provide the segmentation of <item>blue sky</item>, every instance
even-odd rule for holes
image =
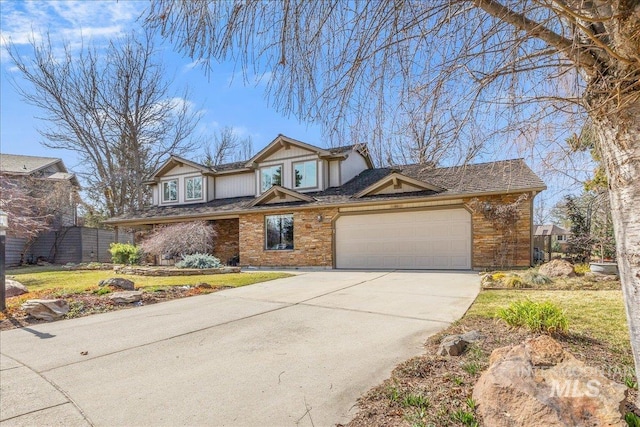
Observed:
[[[175,76],[173,90],[180,93],[187,84],[191,92],[188,100],[202,115],[198,131],[203,135],[213,135],[216,130],[230,125],[239,136],[250,136],[257,150],[265,146],[280,133],[317,145],[323,145],[320,127],[301,123],[294,118],[283,117],[268,105],[264,90],[265,77],[251,76],[252,83],[245,85],[241,74],[229,63],[216,65],[212,74],[208,78],[201,67],[174,51],[170,43],[157,38],[156,47],[162,51],[162,59],[170,76]],[[2,0],[0,6],[2,36],[4,40],[10,39],[19,47],[26,46],[32,34],[38,37],[48,31],[54,42],[68,41],[73,44],[81,39],[101,44],[140,25],[135,21],[147,5],[147,1],[71,1],[67,2]],[[43,147],[40,143],[42,139],[36,129],[47,124],[36,118],[43,115],[39,110],[23,102],[10,82],[10,77],[17,78],[17,83],[23,83],[10,61],[4,47],[2,53],[2,73],[0,85],[1,112],[0,123],[0,148],[4,153],[59,157],[63,159],[68,167],[73,169],[80,167],[73,153]]]
[[[206,136],[225,126],[231,126],[239,136],[251,136],[256,151],[262,148],[280,133],[315,145],[326,146],[319,126],[301,123],[293,117],[284,117],[269,106],[265,96],[266,78],[251,75],[249,84],[245,84],[239,69],[232,63],[214,64],[212,74],[207,77],[201,67],[176,52],[172,45],[158,37],[156,44],[169,75],[175,76],[173,90],[179,94],[187,84],[192,92],[188,101],[203,115],[197,133]],[[100,45],[141,26],[137,20],[148,4],[146,0],[68,1],[32,1],[0,0],[0,23],[2,44],[9,39],[20,49],[29,52],[27,44],[31,36],[39,37],[48,31],[54,43],[68,42],[79,48],[80,41]],[[42,139],[36,129],[47,124],[37,118],[42,112],[24,103],[9,82],[11,77],[16,78],[18,83],[23,83],[10,61],[4,47],[1,52],[0,109],[0,151],[5,153],[60,157],[71,170],[80,170],[82,166],[73,153],[45,148],[40,143]],[[549,189],[536,198],[548,208],[564,194],[579,192],[580,187],[571,176],[564,176],[562,171],[572,167],[563,162],[573,162],[576,168],[588,171],[592,168],[582,156],[570,159],[552,143],[542,143],[513,145],[508,148],[503,143],[485,152],[478,160],[482,161],[521,157],[547,182]],[[558,171],[548,174],[542,158],[556,157]],[[198,152],[190,156],[196,161],[202,153]],[[532,138],[541,138],[534,131]]]

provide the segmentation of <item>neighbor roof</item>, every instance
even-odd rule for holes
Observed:
[[[407,165],[390,168],[367,169],[351,180],[340,187],[331,187],[324,191],[303,193],[311,199],[307,202],[285,203],[281,206],[296,207],[318,207],[332,205],[346,205],[420,198],[429,199],[442,199],[491,194],[502,194],[511,192],[542,191],[547,187],[525,163],[522,159],[511,160],[445,168],[426,167],[422,165]],[[204,203],[183,205],[163,206],[152,206],[140,211],[107,220],[106,223],[136,223],[155,222],[159,220],[214,216],[236,215],[244,212],[273,209],[275,205],[255,205],[255,197],[239,197],[227,199],[219,199]],[[438,191],[429,189],[407,193],[375,195],[356,198],[359,193],[390,175],[398,172],[442,190]]]
[[[33,173],[48,166],[59,162],[63,172],[67,172],[67,171],[61,159],[57,158],[8,154],[0,154],[0,172],[12,174],[21,174],[28,175]]]
[[[535,225],[534,235],[536,236],[567,235],[571,235],[570,231],[563,228],[555,225],[550,224],[548,225]]]

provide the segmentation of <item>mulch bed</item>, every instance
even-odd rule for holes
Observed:
[[[189,286],[166,286],[148,291],[143,289],[142,301],[130,304],[117,304],[109,299],[109,293],[100,296],[96,292],[73,293],[65,293],[59,289],[32,292],[16,297],[7,299],[7,305],[16,308],[8,308],[4,313],[0,313],[0,330],[5,330],[50,322],[34,318],[20,308],[20,304],[28,299],[66,299],[69,303],[70,309],[64,319],[74,318],[112,311],[137,307],[190,296],[206,294],[230,288],[226,286],[208,288]],[[12,299],[18,299],[18,304],[9,304]],[[114,292],[120,291],[112,287],[108,287]]]
[[[469,404],[474,385],[488,365],[488,357],[494,349],[518,344],[536,335],[523,330],[513,330],[497,320],[466,317],[459,322],[427,341],[424,354],[406,361],[395,368],[390,378],[371,390],[358,400],[358,412],[348,426],[353,427],[398,426],[458,426],[473,425],[470,416],[482,426],[482,421]],[[590,366],[601,369],[611,379],[623,384],[625,379],[621,372],[633,372],[633,361],[631,353],[621,354],[611,350],[605,343],[580,334],[555,337],[561,345]],[[463,333],[478,329],[486,338],[482,342],[470,345],[463,355],[456,357],[436,356],[440,340],[446,335]],[[638,391],[629,389],[625,412],[633,411],[640,416],[640,410],[633,405]]]

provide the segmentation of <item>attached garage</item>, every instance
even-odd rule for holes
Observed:
[[[403,212],[354,214],[340,216],[336,221],[335,247],[336,251],[336,268],[373,269],[471,269],[471,214],[464,208],[421,210]]]

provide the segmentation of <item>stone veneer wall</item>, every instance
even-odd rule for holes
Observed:
[[[213,251],[213,255],[218,258],[221,262],[225,264],[232,258],[239,254],[239,219],[224,219],[222,220],[215,220],[215,229],[217,234]]]
[[[240,266],[303,266],[333,267],[333,251],[332,244],[333,228],[331,219],[337,215],[337,209],[315,209],[286,212],[278,212],[278,214],[294,213],[294,250],[264,250],[265,226],[265,216],[272,214],[268,211],[241,215],[239,220],[240,240]],[[318,215],[322,215],[322,222],[317,221]]]
[[[531,196],[519,206],[520,217],[514,228],[515,232],[512,236],[512,243],[504,244],[510,236],[505,236],[502,231],[496,228],[492,221],[485,218],[482,212],[472,212],[473,240],[473,257],[472,264],[473,268],[510,267],[529,267],[531,263],[531,206],[533,201]],[[495,204],[513,203],[520,195],[506,195],[479,197],[478,200]],[[468,204],[472,199],[465,199],[463,203]]]

